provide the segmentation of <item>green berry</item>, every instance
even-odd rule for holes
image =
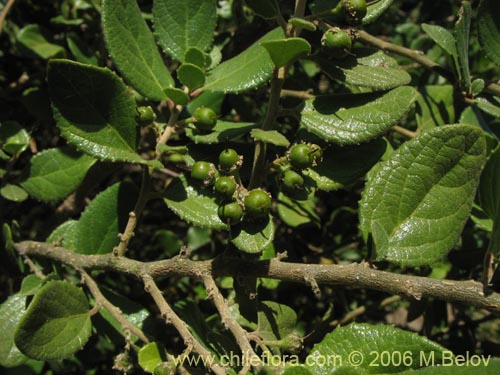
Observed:
[[[267,217],[271,208],[272,202],[271,198],[268,193],[260,189],[256,189],[251,191],[250,191],[244,200],[244,204],[247,215],[252,218],[262,218]]]
[[[311,154],[312,150],[310,145],[305,144],[297,144],[292,146],[289,152],[289,160],[292,166],[298,169],[304,169],[312,166],[313,162],[313,158]]]
[[[233,149],[229,148],[225,148],[219,155],[219,168],[223,171],[228,172],[238,167],[239,167],[240,159],[241,159],[237,152]]]
[[[243,215],[243,210],[239,203],[233,202],[219,206],[218,211],[218,215],[221,220],[225,223],[229,223],[229,225],[234,225],[240,222]]]
[[[237,185],[233,177],[222,176],[217,179],[214,186],[216,192],[225,198],[231,198],[236,190],[237,186]]]
[[[191,177],[197,180],[203,181],[207,180],[210,176],[212,171],[212,167],[211,163],[203,161],[198,161],[193,164],[191,172]]]
[[[289,169],[284,172],[282,182],[283,182],[283,186],[288,190],[293,191],[298,189],[302,189],[304,185],[304,178],[298,173],[293,170]]]
[[[342,5],[344,9],[345,14],[345,18],[348,24],[357,25],[361,23],[363,18],[367,15],[367,7],[366,0],[342,0]]]
[[[138,115],[139,113],[138,121],[141,126],[143,126],[151,124],[156,118],[156,116],[153,110],[150,106],[141,106],[137,108]]]
[[[322,38],[322,44],[325,48],[333,50],[350,50],[352,46],[352,42],[351,38],[348,33],[341,29],[337,28],[332,28],[325,32]]]
[[[173,154],[169,154],[166,158],[166,161],[172,163],[180,164],[185,163],[185,156],[179,153],[171,153]]]
[[[198,130],[205,131],[209,131],[213,129],[217,122],[217,116],[215,112],[211,108],[205,107],[200,107],[195,110],[193,117],[193,122],[195,126]]]

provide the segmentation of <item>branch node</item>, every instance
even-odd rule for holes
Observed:
[[[282,251],[284,252],[280,252],[276,255],[276,259],[279,261],[281,261],[288,258],[288,254],[287,251]]]
[[[304,280],[307,285],[310,286],[316,298],[319,299],[321,298],[321,291],[318,284],[316,279],[312,276],[308,274],[307,273],[304,277]]]

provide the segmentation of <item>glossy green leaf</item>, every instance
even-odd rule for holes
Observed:
[[[120,240],[118,234],[123,232],[129,217],[129,213],[133,210],[137,196],[137,192],[134,186],[128,183],[116,183],[97,195],[86,208],[78,221],[74,234],[74,246],[76,252],[86,254],[101,254],[110,253]]]
[[[457,50],[455,38],[451,32],[441,26],[423,23],[422,26],[423,31],[437,44],[446,52],[453,58],[456,59],[458,55],[457,54]]]
[[[215,0],[185,0],[180,2],[175,0],[154,1],[153,8],[154,26],[157,39],[163,50],[175,59],[179,61],[184,61],[185,55],[190,48],[194,47],[202,51],[209,49],[213,39],[213,32],[215,28],[217,16]]]
[[[307,101],[301,113],[301,125],[311,132],[323,138],[327,141],[343,145],[350,145],[368,141],[384,133],[392,126],[398,123],[401,117],[407,113],[417,98],[418,93],[411,87],[403,86],[384,93],[376,93],[322,96]]]
[[[16,202],[21,202],[27,199],[28,198],[28,194],[25,190],[18,186],[13,184],[6,184],[0,188],[0,195],[4,198],[11,201]]]
[[[253,139],[261,141],[265,143],[269,143],[275,145],[275,146],[288,147],[290,146],[290,142],[288,140],[284,135],[279,132],[275,130],[263,130],[259,128],[256,128],[251,130],[250,134]]]
[[[462,5],[459,12],[457,21],[454,28],[453,35],[456,41],[457,58],[456,62],[457,66],[456,67],[458,74],[461,89],[470,95],[471,91],[471,79],[469,65],[469,39],[472,7],[468,1],[462,1]]]
[[[316,166],[303,171],[304,175],[308,176],[314,180],[318,189],[326,191],[330,191],[344,188],[352,184],[367,173],[380,159],[386,150],[387,144],[383,139],[378,139],[371,142],[355,146],[341,147],[333,147],[329,148],[324,152],[322,161]]]
[[[193,181],[188,180],[183,174],[173,180],[166,190],[164,197],[165,202],[170,209],[183,220],[203,228],[220,229],[226,229],[227,225],[220,220],[217,213],[218,205],[215,200],[214,194],[211,188],[205,188],[198,185]]]
[[[0,122],[0,147],[6,152],[12,155],[16,155],[22,152],[27,149],[29,145],[30,139],[28,132],[15,121],[7,121],[3,122]]]
[[[205,85],[202,90],[207,91],[240,92],[255,88],[267,82],[271,77],[274,65],[266,49],[261,45],[263,42],[277,39],[285,37],[282,28],[277,28],[269,32],[240,54],[224,62],[211,71],[207,77]]]
[[[211,108],[216,113],[221,113],[221,108],[224,100],[225,94],[218,92],[202,92],[201,94],[193,99],[187,104],[186,109],[189,114],[193,115],[196,109],[203,106]],[[218,123],[222,123],[219,120]]]
[[[180,82],[187,86],[191,90],[199,87],[203,85],[205,81],[205,75],[203,71],[199,66],[189,63],[184,63],[177,69],[177,76]]]
[[[259,253],[273,242],[275,231],[275,227],[271,216],[269,219],[261,222],[247,222],[244,220],[240,225],[231,227],[231,231],[232,243],[240,250],[247,253]]]
[[[173,81],[166,67],[155,43],[154,37],[143,18],[136,1],[124,0],[102,0],[102,22],[104,35],[110,55],[114,63],[128,82],[142,95],[152,100],[161,100],[165,99],[164,89],[173,86]]]
[[[394,0],[382,0],[378,1],[369,3],[367,9],[367,13],[362,20],[362,24],[365,25],[372,23],[378,19],[392,4]]]
[[[256,333],[264,340],[269,341],[282,339],[292,333],[297,321],[297,315],[293,309],[286,305],[270,301],[264,301],[259,304],[257,317],[258,317]]]
[[[489,248],[495,255],[500,256],[500,147],[498,147],[490,156],[482,174],[479,187],[479,195],[481,206],[489,218],[493,220],[492,236],[490,242]]]
[[[193,64],[201,68],[205,68],[206,67],[207,55],[205,55],[202,51],[197,48],[192,47],[187,50],[184,58],[184,62],[186,63]]]
[[[376,170],[366,185],[360,204],[360,227],[366,240],[371,232],[376,249],[376,260],[387,260],[403,265],[415,266],[432,264],[444,257],[456,242],[469,215],[480,173],[485,161],[486,143],[481,129],[467,125],[450,125],[435,128],[404,144],[385,162]]]
[[[26,172],[27,176],[20,184],[32,197],[44,201],[56,201],[65,197],[76,190],[83,180],[87,172],[96,161],[96,159],[68,148],[56,148],[37,153],[31,160],[28,168]]]
[[[46,240],[46,242],[52,244],[56,243],[69,250],[76,250],[76,237],[78,222],[77,220],[68,220],[60,225],[50,234]]]
[[[314,197],[310,197],[306,200],[300,200],[292,199],[280,192],[278,196],[277,206],[277,210],[280,217],[289,227],[296,227],[313,222],[318,224],[320,219],[315,211],[315,206],[316,208]]]
[[[88,300],[81,289],[65,281],[51,281],[46,284],[37,292],[20,322],[15,333],[15,342],[21,352],[31,358],[43,360],[64,358],[69,356],[82,348],[90,337],[91,331],[91,324]]]
[[[212,132],[207,134],[201,133],[194,129],[186,128],[186,135],[196,143],[207,144],[212,144],[225,142],[239,138],[249,133],[252,129],[256,128],[259,124],[249,123],[240,123],[224,121],[219,120],[212,130]]]
[[[477,23],[479,42],[482,48],[486,54],[495,64],[500,65],[500,9],[496,0],[481,0],[479,4],[477,18]]]
[[[173,88],[169,88],[165,89],[165,92],[166,96],[176,104],[183,106],[187,105],[189,101],[189,96],[182,90],[177,88],[171,87]]]
[[[485,98],[479,97],[475,99],[478,108],[482,110],[484,112],[494,117],[500,117],[500,107],[494,104],[490,101]]]
[[[2,333],[0,336],[0,366],[5,367],[13,367],[21,365],[29,359],[26,356],[20,352],[14,342],[14,337],[15,331],[25,311],[26,299],[26,295],[14,294],[0,305],[0,332]]]
[[[314,346],[306,361],[315,375],[324,375],[331,374],[335,369],[335,373],[349,374],[353,372],[338,371],[343,367],[354,367],[365,371],[369,374],[374,373],[391,373],[400,372],[409,368],[415,369],[423,366],[421,359],[422,355],[433,355],[436,361],[441,360],[445,348],[415,333],[402,330],[392,326],[384,325],[372,325],[364,323],[354,323],[349,325],[337,328],[332,332],[326,335],[322,341]],[[375,351],[380,354],[384,351],[404,353],[412,360],[403,364],[403,361],[394,361],[385,366],[369,366],[373,361]],[[330,358],[330,365],[324,363]],[[355,351],[356,355],[350,354]],[[348,362],[352,360],[352,365]]]
[[[64,57],[65,51],[63,47],[49,41],[46,36],[44,31],[38,26],[40,25],[33,24],[25,26],[25,27],[18,31],[17,38],[18,42],[35,54],[43,59],[47,59],[57,57]]]
[[[298,59],[310,53],[311,49],[309,42],[302,38],[288,38],[279,40],[263,41],[261,44],[268,52],[275,67],[281,67],[289,65]]]
[[[150,373],[154,373],[155,368],[156,368],[163,362],[167,361],[166,353],[164,348],[156,342],[152,342],[140,348],[138,355],[138,360],[139,364],[144,371]]]
[[[129,90],[119,78],[108,69],[86,65],[66,60],[52,60],[48,66],[48,78],[49,88],[55,120],[63,136],[72,144],[86,153],[98,159],[116,161],[125,161],[159,166],[158,163],[144,160],[135,151],[137,139],[136,122],[136,104]]]
[[[30,296],[35,294],[40,288],[43,285],[47,278],[43,279],[33,274],[29,274],[23,279],[19,293],[20,294],[24,296]]]
[[[411,76],[404,70],[400,68],[395,60],[381,51],[375,51],[371,49],[353,49],[353,54],[340,61],[333,63],[329,60],[320,60],[318,61],[323,71],[332,78],[349,85],[361,87],[366,87],[376,91],[390,89],[408,84],[411,80]]]
[[[423,87],[417,100],[417,105],[416,118],[419,130],[420,131],[424,131],[429,130],[437,126],[453,123],[455,122],[454,88],[452,85],[429,85]]]

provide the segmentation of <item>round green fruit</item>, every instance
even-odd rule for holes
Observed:
[[[228,172],[232,170],[234,168],[239,166],[237,165],[240,161],[240,157],[237,152],[233,149],[229,148],[225,148],[219,155],[219,168],[223,171]]]
[[[231,198],[236,190],[237,186],[237,185],[233,177],[223,176],[217,179],[214,186],[216,192],[225,198]]]
[[[138,120],[140,125],[143,126],[151,124],[156,118],[156,116],[153,110],[150,106],[141,106],[137,108],[138,115],[139,113]]]
[[[218,211],[218,215],[221,220],[225,223],[229,223],[229,225],[234,225],[240,222],[243,215],[243,210],[241,206],[236,202],[232,202],[219,206]]]
[[[198,180],[203,181],[207,180],[210,176],[212,171],[212,167],[211,163],[203,161],[198,161],[193,164],[191,172],[191,177],[194,179]]]
[[[267,217],[271,208],[272,202],[271,198],[268,193],[260,189],[256,189],[249,192],[249,193],[244,200],[244,204],[247,215],[251,218],[262,218]]]
[[[311,145],[310,147],[308,144],[296,144],[290,148],[288,157],[290,162],[292,166],[298,169],[304,169],[312,166],[313,161]]]
[[[344,9],[346,22],[352,25],[356,25],[361,24],[362,20],[367,14],[367,7],[366,0],[342,0],[342,5]]]
[[[340,50],[338,51],[350,50],[352,46],[352,42],[351,38],[349,34],[343,30],[338,28],[333,28],[325,32],[322,38],[322,44],[325,48],[333,50]]]
[[[198,130],[205,131],[209,131],[213,129],[217,122],[217,116],[215,112],[211,108],[205,107],[200,107],[195,110],[193,117],[193,122],[195,126]]]
[[[304,178],[300,174],[293,170],[289,169],[284,172],[282,182],[283,182],[283,186],[288,190],[293,190],[302,189],[304,185]]]

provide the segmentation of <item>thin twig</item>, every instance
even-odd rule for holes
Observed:
[[[119,323],[124,331],[128,331],[137,337],[146,344],[150,342],[150,341],[146,336],[141,329],[133,324],[123,316],[123,314],[119,308],[114,305],[103,295],[94,279],[86,272],[80,269],[79,271],[81,274],[83,280],[90,292],[96,300],[96,304],[107,310]]]
[[[218,375],[226,375],[225,369],[213,360],[213,355],[200,343],[196,339],[191,333],[187,325],[175,312],[168,303],[152,277],[148,273],[141,276],[146,290],[150,294],[158,307],[162,316],[168,324],[172,324],[177,330],[181,336],[185,344],[205,359],[204,364],[208,365],[213,372]]]
[[[316,98],[313,94],[308,91],[302,91],[286,89],[282,89],[280,95],[283,97],[293,97],[305,100]]]
[[[395,126],[392,126],[392,130],[393,130],[409,138],[415,138],[417,135],[417,133],[413,131],[407,129],[403,127],[397,125],[393,125]]]
[[[44,278],[45,280],[46,276],[43,272],[28,256],[24,256],[24,262],[37,277],[43,280]]]
[[[8,0],[8,1],[5,5],[0,14],[0,34],[2,33],[5,19],[6,19],[8,13],[14,4],[15,0]]]
[[[160,146],[165,145],[168,141],[171,136],[176,132],[176,126],[177,120],[182,110],[182,106],[174,105],[171,110],[168,122],[165,129],[158,139],[156,147],[156,158],[159,159],[162,153],[159,151]]]
[[[329,323],[329,327],[335,327],[339,325],[344,325],[352,321],[358,317],[364,314],[368,309],[365,305],[357,308],[349,312],[344,316],[340,319],[335,320]],[[382,308],[388,305],[401,300],[401,296],[395,295],[397,296],[391,296],[386,298],[379,303],[377,307]]]

